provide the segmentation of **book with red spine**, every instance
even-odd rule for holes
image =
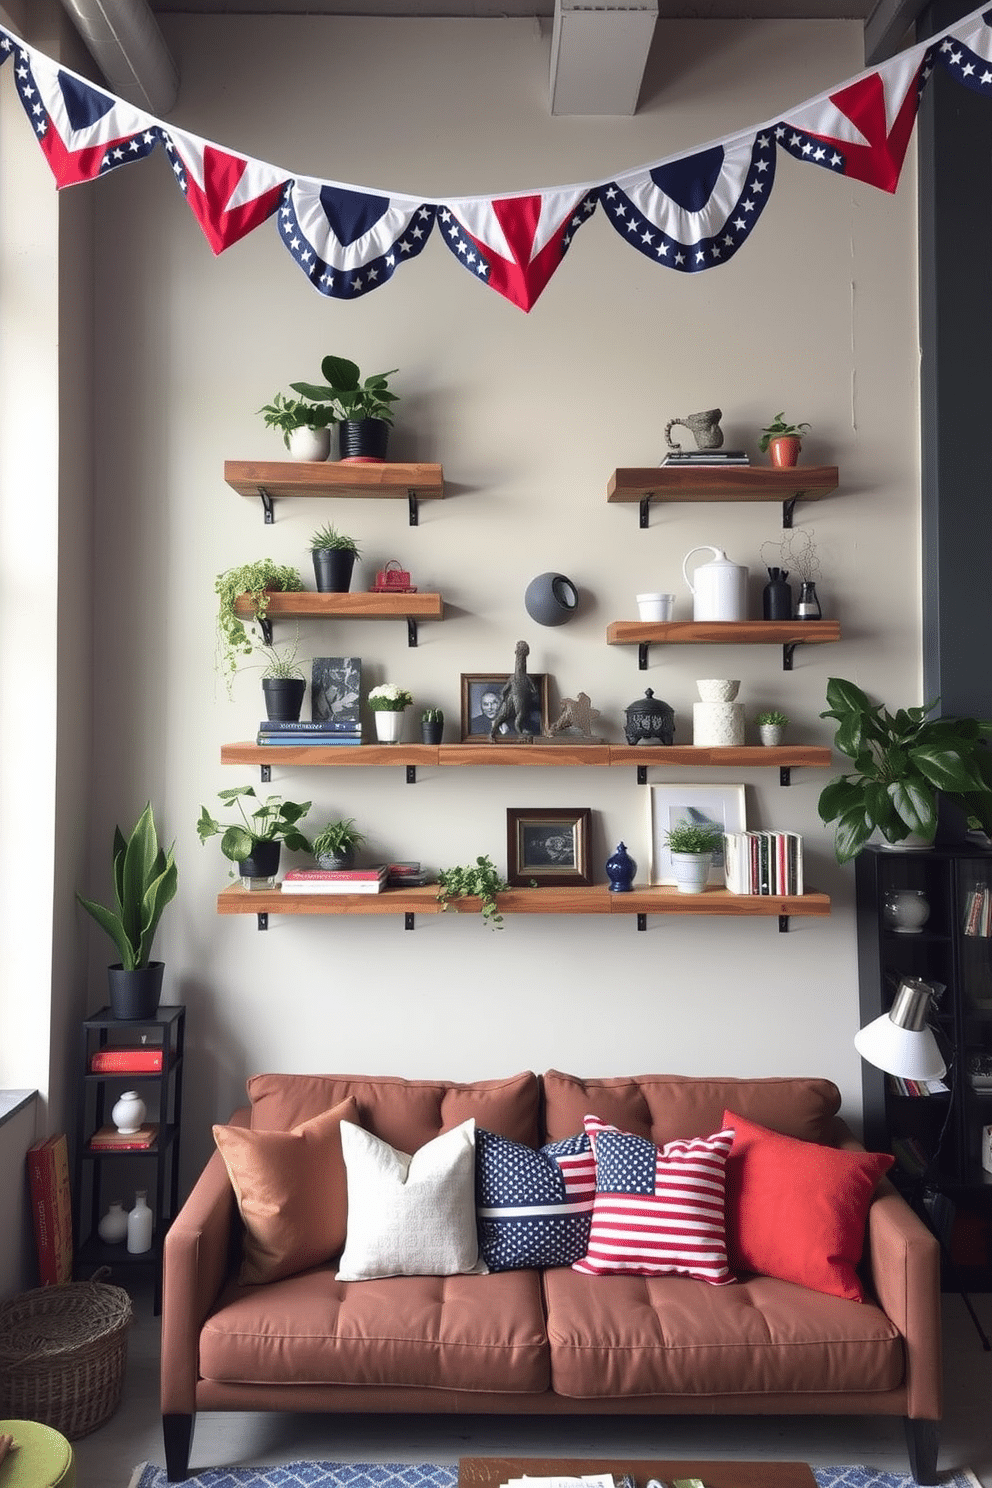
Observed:
[[[377,881],[383,878],[388,871],[388,865],[379,865],[371,868],[335,869],[289,869],[284,876],[284,882],[293,885],[312,883]]]
[[[57,1134],[35,1144],[28,1150],[27,1159],[30,1198],[40,1281],[42,1286],[62,1284],[71,1280],[73,1263],[73,1241],[68,1166],[67,1140],[65,1134]]]
[[[90,1150],[115,1151],[148,1150],[154,1146],[158,1135],[158,1123],[145,1123],[134,1132],[124,1133],[112,1125],[104,1125],[92,1134],[89,1140]]]
[[[89,1068],[91,1073],[130,1073],[161,1072],[164,1066],[164,1052],[161,1046],[120,1047],[98,1049],[91,1054]]]

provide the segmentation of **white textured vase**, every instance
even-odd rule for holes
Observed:
[[[100,1239],[105,1243],[111,1244],[123,1242],[127,1238],[128,1228],[128,1216],[124,1209],[121,1201],[112,1201],[106,1213],[101,1219],[97,1227]]]
[[[676,878],[678,893],[697,894],[704,892],[707,885],[713,860],[713,854],[680,853],[672,852],[671,857],[673,873]]]
[[[124,1135],[136,1133],[144,1122],[147,1111],[145,1103],[134,1089],[123,1093],[114,1105],[111,1112],[112,1119],[119,1132]]]
[[[289,432],[289,453],[292,460],[318,462],[326,461],[330,452],[330,428],[316,429],[302,427]]]
[[[736,746],[744,744],[745,728],[745,718],[744,705],[736,702],[698,702],[693,705],[693,744],[698,747]]]
[[[400,710],[375,710],[374,716],[377,740],[381,743],[398,743],[402,736],[404,720],[404,712]]]
[[[781,724],[773,724],[765,723],[759,725],[759,736],[762,745],[774,747],[782,744],[784,737],[785,726]]]

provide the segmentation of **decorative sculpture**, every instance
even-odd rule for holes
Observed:
[[[530,724],[535,716],[540,717],[540,699],[536,685],[527,674],[526,661],[530,649],[528,643],[521,640],[516,643],[514,670],[501,689],[499,706],[492,720],[489,736],[491,741],[496,742],[501,724],[512,721],[519,736],[534,737],[534,731]]]
[[[600,717],[600,710],[592,708],[589,696],[584,692],[580,692],[577,698],[562,698],[559,716],[548,726],[547,737],[553,738],[568,730],[578,730],[586,743],[603,743],[602,737],[592,735],[591,724]]]
[[[670,430],[676,426],[684,426],[693,434],[698,450],[718,449],[723,445],[724,437],[719,421],[722,417],[722,409],[716,408],[699,413],[691,414],[684,418],[674,418],[668,421],[665,427],[665,437],[668,448],[674,450],[681,448],[670,437]]]

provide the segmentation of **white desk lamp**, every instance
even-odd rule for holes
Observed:
[[[903,977],[900,981],[891,1009],[859,1031],[854,1040],[855,1048],[864,1059],[881,1070],[908,1079],[921,1080],[941,1078],[947,1071],[934,1035],[927,1022],[934,992],[931,986],[919,979]]]

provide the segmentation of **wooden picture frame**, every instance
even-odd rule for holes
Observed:
[[[589,856],[590,808],[507,808],[507,881],[510,886],[526,886],[535,882],[540,886],[568,886],[592,883]]]
[[[496,741],[490,740],[491,720],[496,711],[501,692],[511,673],[461,673],[461,742],[498,743],[527,743],[530,736],[518,734],[513,720],[503,725]],[[528,674],[538,692],[539,708],[532,720],[535,738],[547,733],[549,725],[549,694],[547,673]]]
[[[671,861],[671,854],[665,839],[667,833],[676,822],[687,818],[714,824],[726,833],[746,830],[745,791],[743,783],[729,784],[696,784],[683,783],[651,785],[650,791],[651,860],[650,881],[652,885],[677,883]],[[723,848],[714,852],[708,883],[718,885],[725,884]]]

